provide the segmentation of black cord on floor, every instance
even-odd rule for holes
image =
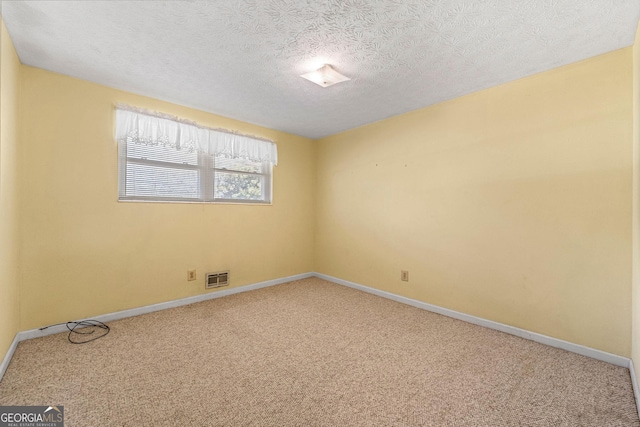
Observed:
[[[76,344],[82,344],[93,341],[106,335],[110,332],[110,327],[104,323],[96,320],[85,320],[81,321],[71,321],[47,326],[39,329],[44,330],[51,327],[65,324],[69,331],[68,338],[69,342]],[[71,336],[78,335],[88,335],[92,334],[97,330],[93,328],[97,328],[103,330],[101,334],[85,340],[77,341],[73,340]],[[86,327],[92,327],[92,330],[81,331]],[[81,330],[76,330],[79,326]]]

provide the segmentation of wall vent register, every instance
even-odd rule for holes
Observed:
[[[228,286],[229,282],[229,271],[224,271],[226,272],[208,273],[206,275],[205,282],[205,286],[207,289]]]

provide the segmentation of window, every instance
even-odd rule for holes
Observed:
[[[272,168],[277,161],[277,153],[274,142],[219,131],[139,112],[118,109],[116,131],[119,147],[119,200],[217,202],[270,203]]]
[[[267,162],[259,162],[243,159],[236,159],[230,158],[224,155],[216,155],[213,160],[214,179],[213,184],[214,191],[213,196],[214,200],[227,201],[243,200],[248,201],[262,201],[266,200],[270,201],[271,187],[271,165]]]

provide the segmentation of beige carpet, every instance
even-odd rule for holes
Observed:
[[[71,345],[63,333],[20,343],[0,387],[0,405],[64,405],[66,426],[550,426],[639,426],[628,369],[619,367],[428,312],[313,278],[110,323],[112,330],[108,336],[88,344]]]

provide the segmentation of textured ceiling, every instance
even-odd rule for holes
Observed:
[[[162,1],[2,1],[2,14],[22,63],[311,138],[325,136],[579,60],[632,45],[640,12],[639,0],[265,0]],[[352,80],[324,89],[298,76],[327,63]]]

